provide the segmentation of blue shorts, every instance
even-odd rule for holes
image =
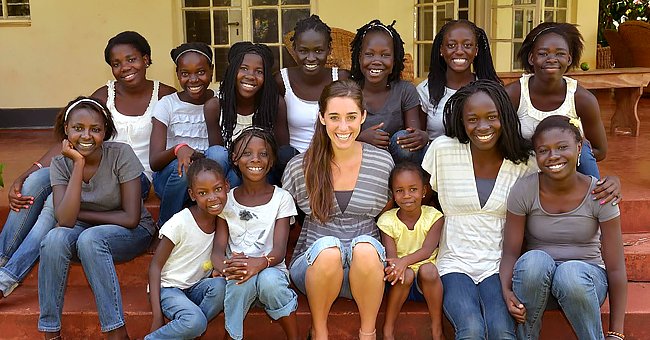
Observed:
[[[416,277],[410,287],[408,296],[407,297],[407,301],[410,301],[425,302],[426,300],[418,284],[418,282],[417,277]],[[386,282],[386,284],[385,291],[388,292],[393,286],[390,282]]]
[[[294,284],[302,293],[306,295],[306,272],[308,267],[314,263],[320,253],[325,249],[335,247],[340,250],[344,273],[343,280],[339,296],[352,299],[352,295],[349,282],[349,270],[352,259],[352,249],[359,243],[369,243],[375,248],[377,252],[382,265],[385,263],[386,256],[384,246],[376,239],[368,235],[360,235],[351,240],[349,247],[344,247],[340,239],[332,236],[326,236],[317,240],[308,248],[306,252],[296,258],[289,269],[291,278]]]

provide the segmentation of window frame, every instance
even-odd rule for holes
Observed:
[[[8,11],[9,5],[8,0],[0,0],[0,6],[2,11],[2,15],[0,15],[0,26],[31,26],[31,9],[32,9],[31,5],[30,0],[21,0],[22,2],[17,4],[24,5],[28,5],[29,15],[25,16],[9,16]]]

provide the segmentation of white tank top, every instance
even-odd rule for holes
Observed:
[[[563,77],[566,82],[567,86],[566,96],[564,102],[556,109],[552,111],[541,111],[535,108],[531,103],[528,84],[530,79],[533,74],[523,74],[520,80],[521,93],[517,112],[521,125],[522,136],[527,139],[531,139],[537,125],[545,118],[552,115],[559,115],[566,116],[570,118],[580,120],[576,112],[574,96],[577,88],[577,80],[567,77]],[[584,135],[581,123],[578,123],[580,130]]]
[[[112,115],[117,132],[117,134],[113,141],[129,144],[144,167],[144,173],[151,182],[152,178],[152,171],[149,164],[149,147],[152,128],[152,114],[153,108],[158,101],[159,81],[153,80],[153,90],[151,99],[147,108],[143,114],[139,116],[129,116],[121,114],[117,109],[115,105],[115,80],[111,80],[107,82],[108,91],[107,106]]]
[[[310,101],[302,99],[296,96],[291,87],[287,69],[285,68],[280,70],[285,89],[285,99],[287,110],[287,114],[288,128],[290,140],[290,145],[297,149],[302,154],[309,146],[313,135],[315,131],[315,126],[318,115],[318,101]],[[338,80],[338,67],[332,67],[332,81]]]

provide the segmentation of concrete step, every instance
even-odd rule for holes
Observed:
[[[23,287],[7,298],[0,300],[0,332],[2,339],[33,339],[43,336],[36,330],[39,312],[36,287]],[[69,339],[87,339],[99,337],[100,332],[97,314],[92,293],[87,287],[72,287],[67,288],[63,316],[63,337]],[[647,326],[650,320],[650,283],[629,283],[628,303],[625,326],[626,339],[650,339],[650,330]],[[130,286],[122,289],[126,322],[129,335],[133,338],[141,338],[149,332],[151,316],[147,293],[144,286]],[[330,312],[329,323],[330,339],[356,339],[359,326],[358,311],[353,301],[339,298]],[[407,302],[400,314],[397,337],[401,339],[430,339],[429,318],[425,303]],[[272,321],[260,308],[253,308],[245,321],[246,339],[283,339],[284,335],[278,323]],[[561,312],[557,311],[545,312],[542,339],[575,339],[573,331]],[[302,335],[306,336],[311,322],[306,298],[300,294],[298,311],[299,327]],[[224,334],[222,314],[210,323],[208,330],[201,339],[222,339]],[[606,301],[602,309],[602,318],[606,330],[609,314],[608,305]],[[380,337],[384,314],[382,305],[377,325]],[[446,321],[445,334],[449,339],[453,339],[453,329]]]
[[[623,236],[627,273],[629,281],[638,282],[646,282],[650,283],[650,233],[638,233],[636,234],[624,234]],[[148,278],[148,267],[151,260],[154,248],[152,246],[149,252],[140,256],[129,262],[116,264],[116,268],[120,283],[124,286],[141,285],[146,285]],[[68,285],[73,286],[88,286],[82,266],[77,263],[73,263],[69,272]],[[22,285],[28,287],[36,287],[38,284],[38,266],[35,266],[29,273]],[[288,256],[287,261],[292,253],[294,247],[290,247],[287,252]],[[296,230],[292,230],[293,235]]]

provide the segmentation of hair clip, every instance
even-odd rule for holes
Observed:
[[[395,22],[395,19],[391,25],[387,26],[383,24],[377,20],[370,23],[366,28],[363,33],[362,38],[366,35],[369,30],[375,27],[378,27],[383,29],[384,30],[393,38],[393,34],[389,28],[393,26]]]
[[[546,31],[556,28],[556,26],[550,26],[540,30],[533,38],[531,42],[532,43],[536,42],[535,41],[538,37],[539,36]]]
[[[180,57],[182,55],[188,52],[195,52],[200,54],[206,57],[210,62],[210,63],[212,62],[212,58],[207,55],[206,53],[196,49],[188,49],[179,53],[174,60],[174,64],[178,64],[178,60]]]

